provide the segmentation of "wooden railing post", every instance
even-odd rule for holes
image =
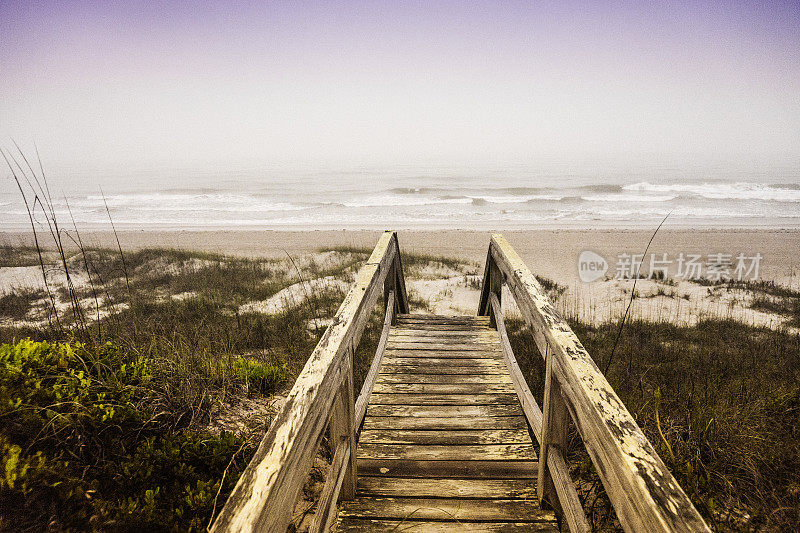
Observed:
[[[355,496],[356,482],[354,413],[353,374],[353,348],[351,345],[345,358],[343,371],[345,375],[334,406],[330,422],[330,437],[332,446],[347,446],[350,450],[349,458],[345,466],[345,472],[340,495],[341,499],[348,500]],[[331,450],[335,455],[335,449]]]
[[[390,303],[389,296],[392,293],[397,294],[396,285],[397,287],[397,262],[393,262],[389,269],[389,271],[384,282],[384,310],[388,315],[391,311],[392,319],[392,326],[395,322],[394,314],[396,314],[397,304],[396,297]],[[391,304],[394,307],[391,310],[387,307]]]
[[[490,319],[490,326],[496,329],[497,325],[495,317],[492,311],[492,307],[490,295],[494,294],[497,299],[497,309],[501,310],[503,278],[503,275],[492,256],[490,248],[487,257],[483,281],[479,314],[484,316],[488,315]]]
[[[568,443],[568,434],[570,415],[562,395],[560,386],[552,370],[553,362],[553,353],[547,348],[545,356],[545,384],[543,410],[542,434],[537,482],[537,493],[540,503],[546,494],[552,507],[561,512],[559,499],[555,489],[553,476],[549,469],[548,462],[551,448],[557,448],[562,457],[566,457],[566,450]]]
[[[392,324],[395,324],[395,315],[398,313],[409,313],[410,311],[407,294],[402,263],[402,257],[400,251],[399,244],[396,233],[394,236],[395,254],[393,265],[392,286],[395,296],[393,319]]]

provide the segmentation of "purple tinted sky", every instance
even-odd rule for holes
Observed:
[[[592,158],[600,154],[632,158],[730,157],[798,163],[800,153],[800,2],[674,2],[664,5],[641,2],[590,3],[476,2],[318,2],[21,2],[0,0],[0,135],[28,143],[35,140],[54,165],[71,168],[166,164],[197,166],[220,163],[409,163],[432,160],[459,163],[534,162],[539,156]]]

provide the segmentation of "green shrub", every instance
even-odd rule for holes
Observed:
[[[131,355],[111,343],[91,347],[80,343],[54,343],[26,341],[0,345],[0,450],[2,478],[0,482],[0,529],[110,529],[128,531],[151,530],[201,530],[208,524],[218,492],[217,506],[224,502],[254,449],[242,438],[225,432],[217,435],[175,427],[181,415],[160,408],[163,399],[154,387],[150,361]]]

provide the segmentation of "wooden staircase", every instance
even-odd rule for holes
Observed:
[[[540,509],[535,492],[537,469],[536,454],[523,413],[505,363],[497,330],[490,328],[489,317],[417,315],[400,315],[389,333],[384,355],[366,413],[357,448],[358,479],[355,499],[341,503],[337,531],[558,531],[554,513]]]
[[[361,269],[334,318],[314,350],[261,443],[211,527],[212,533],[285,533],[294,518],[293,512],[325,433],[331,446],[332,460],[309,531],[462,531],[564,531],[588,533],[590,529],[567,464],[570,428],[574,426],[625,532],[709,532],[711,531],[581,343],[517,253],[500,234],[491,236],[477,316],[454,317],[410,314],[397,234],[386,231]],[[518,364],[506,331],[502,300],[504,293],[511,296],[528,328],[527,338],[537,347],[545,368],[542,407],[535,399]],[[381,296],[385,319],[380,339],[364,383],[356,395],[353,376],[354,352]],[[556,513],[540,508],[543,497]],[[540,446],[534,452],[531,433]]]

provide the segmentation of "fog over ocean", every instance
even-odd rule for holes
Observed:
[[[791,169],[726,170],[716,167],[671,168],[665,167],[591,169],[588,165],[549,164],[546,168],[518,167],[491,169],[427,167],[367,167],[355,170],[324,170],[304,171],[271,169],[184,171],[151,170],[116,173],[87,173],[85,178],[48,173],[53,203],[64,224],[69,221],[68,205],[79,228],[102,229],[110,226],[103,197],[118,229],[246,229],[453,228],[470,229],[558,227],[638,227],[655,225],[669,212],[671,226],[800,228],[800,171]],[[24,204],[13,180],[7,176],[0,188],[0,230],[24,230],[30,226]],[[65,190],[61,183],[69,183],[71,190]]]

